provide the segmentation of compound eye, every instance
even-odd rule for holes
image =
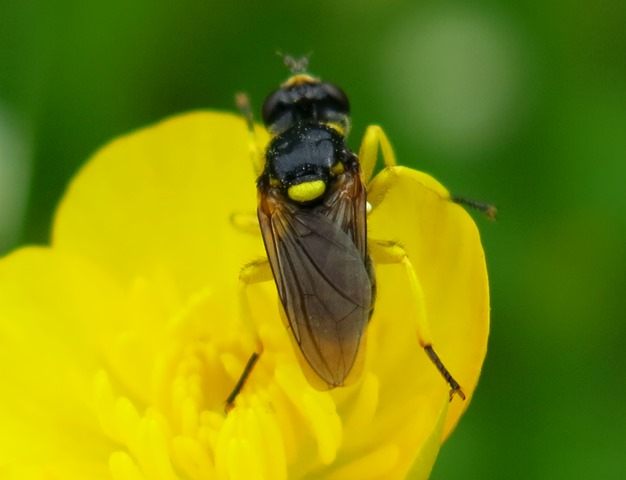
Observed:
[[[348,115],[350,110],[349,101],[347,96],[342,89],[335,85],[331,83],[323,83],[322,86],[330,101],[332,102],[334,110],[338,113],[345,115]]]
[[[282,98],[284,94],[282,89],[278,89],[268,96],[265,101],[262,108],[262,118],[264,125],[269,126],[273,124],[276,120],[277,114],[276,110],[282,104],[284,104],[284,99]]]

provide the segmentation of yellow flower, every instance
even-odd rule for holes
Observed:
[[[252,335],[242,324],[237,293],[239,267],[264,255],[262,237],[236,230],[229,219],[234,212],[255,212],[256,194],[244,121],[230,114],[191,113],[119,139],[99,151],[73,181],[57,213],[51,246],[20,249],[0,261],[0,376],[4,388],[0,400],[0,477],[36,479],[313,479],[367,479],[426,478],[443,440],[448,436],[471,399],[486,350],[488,327],[488,292],[484,257],[475,224],[464,210],[448,200],[448,192],[429,176],[403,168],[398,181],[369,218],[369,229],[376,238],[398,240],[405,246],[423,284],[435,347],[469,398],[448,403],[448,387],[417,343],[414,320],[406,317],[409,291],[401,266],[378,266],[378,301],[369,328],[364,372],[355,385],[323,392],[312,389],[304,378],[278,312],[276,289],[272,282],[251,286],[248,292],[254,320],[265,349],[231,412],[224,414],[224,403],[254,348]]]

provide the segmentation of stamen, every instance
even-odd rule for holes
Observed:
[[[115,404],[114,419],[116,432],[122,443],[130,446],[131,445],[135,444],[135,436],[141,420],[139,414],[132,403],[125,397],[118,397]]]
[[[120,442],[121,440],[118,436],[114,421],[115,401],[115,397],[106,371],[100,370],[94,377],[93,381],[92,394],[94,409],[103,430],[106,436],[115,441]]]
[[[342,423],[335,409],[335,403],[328,392],[319,392],[312,389],[297,369],[297,365],[276,369],[275,380],[283,390],[293,406],[302,418],[293,420],[307,423],[317,441],[320,460],[323,464],[330,464],[335,458],[342,441]]]
[[[207,451],[196,439],[185,436],[179,436],[174,438],[172,445],[174,458],[176,465],[191,479],[197,480],[215,478],[216,476],[215,467],[212,460],[207,453]]]
[[[260,451],[268,447],[272,450],[272,455],[261,455],[266,465],[266,469],[269,474],[268,478],[277,479],[287,478],[287,463],[285,455],[285,450],[280,425],[278,425],[276,416],[269,413],[267,409],[267,405],[262,402],[258,396],[253,396],[251,403],[252,408],[250,411],[255,414],[259,427],[259,432],[262,432],[263,438],[261,439]]]
[[[169,433],[166,422],[158,413],[153,410],[148,410],[140,422],[134,438],[137,446],[135,456],[138,460],[141,468],[147,478],[154,479],[175,479],[176,477],[171,464],[168,443]]]
[[[145,476],[141,472],[134,460],[125,452],[118,451],[113,453],[112,453],[109,459],[109,466],[112,476],[116,480],[145,480]]]

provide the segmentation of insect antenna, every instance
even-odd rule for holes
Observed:
[[[309,53],[299,58],[297,58],[289,54],[286,54],[280,51],[275,52],[281,57],[282,57],[285,65],[294,75],[306,73],[308,69],[309,59],[312,53]]]

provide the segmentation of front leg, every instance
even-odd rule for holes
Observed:
[[[475,200],[459,195],[452,195],[451,200],[456,203],[461,205],[466,206],[481,212],[490,220],[496,220],[497,214],[497,207],[491,204],[484,202]]]
[[[394,152],[388,139],[382,128],[376,125],[372,125],[367,128],[362,140],[358,155],[364,180],[366,184],[370,181],[377,162],[379,147],[382,153],[382,157],[385,167],[389,168],[397,166]]]
[[[359,151],[359,159],[364,180],[368,187],[368,201],[374,209],[382,200],[387,190],[392,187],[393,183],[399,172],[395,155],[391,143],[381,127],[373,124],[366,129]],[[446,189],[437,188],[438,192],[442,198],[479,211],[486,215],[491,220],[495,220],[497,213],[497,208],[493,205],[485,202],[473,200],[461,195],[451,195]],[[379,148],[381,152],[384,169],[370,183],[377,162]],[[425,178],[424,185],[432,184]],[[425,177],[429,176],[420,172]]]
[[[258,218],[256,214],[246,213],[232,213],[230,217],[230,222],[233,227],[239,231],[245,233],[257,236],[260,236],[261,233],[259,225]],[[246,268],[244,266],[244,271]]]

